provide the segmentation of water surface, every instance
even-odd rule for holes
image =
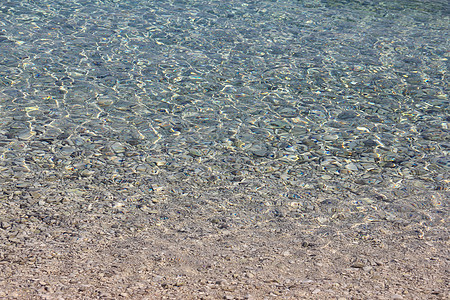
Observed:
[[[162,187],[179,194],[192,192],[176,188],[185,185],[197,192],[216,190],[226,196],[226,190],[236,188],[252,199],[257,191],[271,191],[258,196],[277,203],[279,199],[302,211],[308,211],[308,198],[323,192],[331,199],[321,203],[326,207],[333,201],[334,210],[346,205],[368,208],[383,202],[406,198],[414,209],[429,209],[438,214],[448,193],[450,160],[448,79],[449,39],[449,11],[447,1],[203,1],[53,1],[31,1],[3,1],[0,6],[0,179],[5,197],[17,189],[31,192],[50,188],[69,193],[99,187],[123,199],[146,199]],[[359,202],[348,202],[356,197]]]

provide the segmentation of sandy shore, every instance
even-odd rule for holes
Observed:
[[[448,233],[445,208],[401,211],[395,216],[390,208],[395,201],[383,208],[381,204],[372,212],[363,206],[364,212],[330,209],[326,206],[331,196],[306,194],[312,199],[304,198],[304,203],[311,203],[310,208],[298,209],[299,199],[278,200],[266,190],[265,199],[257,199],[249,193],[238,194],[237,190],[192,192],[186,187],[186,193],[176,196],[172,193],[160,191],[150,200],[121,199],[109,193],[86,189],[85,193],[49,191],[44,195],[32,190],[3,191],[1,204],[0,299],[297,299],[448,299]],[[435,194],[444,203],[448,202],[447,194]]]

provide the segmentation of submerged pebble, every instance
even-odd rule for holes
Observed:
[[[202,12],[189,1],[167,2],[155,7],[152,1],[142,1],[126,15],[134,22],[118,23],[116,11],[123,6],[107,4],[101,8],[94,4],[89,8],[106,24],[119,24],[120,30],[116,32],[100,27],[87,17],[84,26],[62,26],[58,20],[67,19],[62,10],[53,10],[54,18],[38,18],[32,9],[20,10],[21,18],[34,21],[22,23],[11,17],[2,30],[12,36],[21,28],[20,43],[10,43],[4,38],[2,45],[4,53],[0,78],[0,180],[23,192],[39,185],[93,185],[105,190],[115,186],[122,194],[164,194],[151,189],[150,185],[163,182],[168,186],[189,182],[193,186],[242,187],[252,198],[259,189],[252,187],[253,182],[268,181],[299,190],[322,191],[330,194],[370,196],[374,190],[392,194],[392,200],[420,191],[443,192],[448,191],[450,169],[448,133],[449,123],[445,76],[446,62],[445,35],[441,34],[442,18],[432,18],[426,23],[417,21],[416,13],[433,14],[420,9],[389,10],[391,14],[381,15],[377,26],[370,26],[373,13],[367,9],[335,11],[334,7],[322,3],[320,14],[298,1],[267,5],[259,3],[240,6],[232,15],[232,31],[220,14],[222,9],[214,1],[208,4],[211,8]],[[144,11],[167,16],[164,27],[148,15],[137,13]],[[368,26],[348,26],[343,20],[362,19],[368,21]],[[406,15],[399,24],[391,21],[401,13]],[[298,26],[299,13],[303,14],[300,19],[315,20]],[[332,219],[323,217],[314,221],[325,224]],[[314,211],[314,204],[305,205],[305,210]],[[40,44],[48,33],[48,44]],[[416,36],[427,36],[426,40],[418,40]],[[322,32],[319,38],[310,32]],[[78,18],[87,13],[79,10]],[[193,11],[196,18],[186,17]],[[193,22],[178,23],[188,19]]]

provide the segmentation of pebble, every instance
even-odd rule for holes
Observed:
[[[114,208],[116,209],[124,207],[126,205],[122,202],[116,202],[113,207]]]
[[[31,186],[31,183],[27,182],[20,182],[16,184],[16,187],[19,188],[27,188]]]
[[[254,144],[256,145],[252,145],[248,150],[253,154],[256,156],[260,157],[264,157],[268,155],[268,151],[266,146],[259,144]]]
[[[337,135],[325,135],[321,138],[323,138],[323,140],[328,141],[334,141],[338,139],[340,137]]]
[[[26,130],[21,132],[17,134],[17,136],[19,140],[28,140],[32,138],[36,133],[36,132],[30,130]]]
[[[114,151],[116,153],[121,153],[125,152],[126,148],[124,145],[118,142],[114,142],[116,143],[111,144],[111,146],[110,146],[113,152]]]
[[[104,107],[110,106],[114,103],[113,99],[109,98],[110,97],[106,95],[102,95],[98,97],[97,101],[96,101],[99,106]]]
[[[364,271],[368,272],[372,270],[374,268],[371,266],[364,266],[363,269]]]
[[[322,224],[327,222],[328,220],[328,218],[324,217],[319,217],[318,216],[317,221]]]
[[[146,172],[148,169],[149,168],[145,165],[139,165],[136,167],[136,171],[139,172]]]
[[[95,174],[95,171],[94,170],[86,169],[84,171],[83,169],[80,173],[81,176],[84,177],[89,177]]]
[[[10,226],[11,228],[11,224],[5,221],[1,221],[3,222],[0,222],[0,228],[5,229],[9,228]]]
[[[344,111],[340,113],[337,117],[337,119],[344,120],[352,119],[357,117],[359,115],[354,111]]]
[[[277,111],[280,116],[286,118],[296,118],[294,117],[298,116],[298,110],[292,107],[282,107],[281,109]]]
[[[360,262],[356,262],[352,264],[351,267],[354,268],[361,268],[361,269],[365,267],[366,265],[364,263]]]
[[[358,167],[353,163],[351,163],[346,165],[345,164],[345,168],[351,171],[358,171]]]

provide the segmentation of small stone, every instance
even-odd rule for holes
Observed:
[[[351,164],[348,164],[344,167],[348,170],[353,171],[357,171],[358,169],[358,167],[353,163],[349,163]]]
[[[125,152],[126,148],[125,146],[118,142],[116,142],[111,145],[111,150],[115,152],[116,153],[121,153]]]
[[[189,152],[190,155],[194,157],[199,157],[203,156],[202,152],[199,150],[195,149],[191,149]]]
[[[26,188],[31,186],[31,184],[27,182],[23,182],[16,184],[16,187],[19,188]]]
[[[371,271],[373,268],[372,266],[366,266],[362,268],[364,269],[363,270],[367,272]]]
[[[285,121],[281,120],[276,120],[269,123],[268,127],[274,129],[280,129],[289,128],[291,127],[289,123]]]
[[[299,156],[295,154],[290,154],[292,155],[288,155],[282,158],[282,160],[287,161],[295,161],[299,160]]]
[[[378,145],[378,143],[376,141],[369,139],[366,140],[362,143],[367,147],[374,147]]]
[[[5,229],[9,228],[11,225],[7,222],[3,221],[1,222],[0,223],[0,228]]]
[[[18,134],[17,136],[19,140],[28,140],[32,138],[30,137],[33,137],[36,133],[33,131],[25,130],[27,131],[24,131]]]
[[[338,139],[338,135],[325,135],[324,137],[323,135],[323,140],[328,141],[333,141]]]
[[[135,171],[138,172],[143,172],[147,171],[147,167],[144,165],[138,165],[137,167],[136,165]]]
[[[298,116],[298,112],[295,108],[291,107],[283,107],[277,112],[281,115],[280,116],[287,118],[294,118],[294,117]]]
[[[356,262],[352,264],[351,267],[354,268],[364,268],[365,266],[366,265],[360,262]]]
[[[267,148],[263,145],[255,144],[257,145],[252,145],[249,149],[249,151],[253,153],[254,155],[259,157],[263,157],[267,156],[268,152]]]
[[[102,96],[104,95],[100,96],[99,96],[97,100],[97,104],[102,107],[110,106],[111,105],[115,102],[107,96]]]
[[[337,118],[337,119],[344,120],[356,118],[359,115],[354,111],[344,111],[338,115]]]
[[[72,147],[61,147],[63,148],[59,149],[60,154],[64,156],[69,156],[76,151],[76,149]]]
[[[158,166],[164,166],[166,163],[167,162],[162,160],[159,160],[155,161],[155,164]]]
[[[322,224],[328,221],[328,219],[324,217],[319,217],[318,216],[317,221]]]
[[[86,169],[84,170],[82,170],[80,174],[83,177],[89,177],[93,175],[94,173],[95,175],[95,171]]]
[[[360,126],[361,127],[357,127],[356,129],[361,131],[370,132],[370,130],[368,128]]]
[[[40,192],[36,191],[31,191],[30,194],[32,198],[37,199],[42,197],[42,194]]]
[[[121,202],[118,202],[112,207],[116,209],[121,208],[125,206],[125,204]]]

